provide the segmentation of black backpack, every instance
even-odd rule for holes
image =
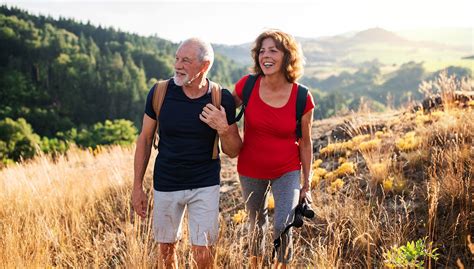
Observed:
[[[308,88],[298,83],[298,88],[296,104],[296,138],[297,140],[302,137],[301,120],[306,105],[306,101],[308,93]],[[253,89],[256,81],[259,75],[254,75],[250,74],[243,87],[242,98],[243,96],[241,110],[235,119],[235,123],[239,121],[243,115],[246,108]]]

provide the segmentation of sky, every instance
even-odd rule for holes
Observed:
[[[468,0],[331,0],[322,1],[318,0],[224,0],[216,1],[194,0],[140,0],[135,1],[87,0],[42,0],[12,1],[0,0],[0,3],[21,8],[33,14],[49,15],[55,18],[63,17],[72,18],[84,22],[90,21],[93,25],[110,26],[121,30],[146,36],[156,35],[174,42],[179,42],[190,37],[200,37],[213,43],[226,44],[240,44],[253,41],[264,29],[276,28],[285,31],[295,36],[312,38],[335,35],[377,27],[392,31],[426,28],[455,27],[474,28],[474,18],[472,14],[474,7],[474,1]]]

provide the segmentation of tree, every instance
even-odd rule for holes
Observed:
[[[15,121],[10,118],[5,119],[0,121],[0,158],[4,162],[9,159],[16,161],[23,159],[27,159],[31,158],[37,154],[39,149],[40,139],[38,135],[34,134],[30,124],[27,123],[25,119],[21,118]]]
[[[137,133],[137,129],[133,126],[133,122],[126,120],[116,120],[112,121],[106,120],[105,123],[98,123],[94,125],[88,129],[82,129],[75,137],[75,143],[83,147],[90,147],[94,148],[100,145],[110,145],[114,144],[123,145],[130,145],[135,141]],[[74,129],[71,133],[75,132]]]

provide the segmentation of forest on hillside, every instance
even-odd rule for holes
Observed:
[[[350,34],[313,38],[295,37],[302,47],[306,61],[304,75],[300,82],[309,86],[318,105],[315,112],[315,119],[322,119],[337,115],[342,115],[367,107],[373,111],[383,111],[389,108],[397,108],[421,100],[423,96],[419,89],[419,85],[424,81],[431,81],[438,77],[441,71],[445,71],[449,76],[454,75],[459,79],[471,77],[474,69],[474,61],[469,57],[472,53],[472,41],[468,38],[471,32],[462,30],[458,32],[453,29],[446,29],[445,32],[440,31],[439,35],[452,37],[448,39],[434,39],[419,41],[411,36],[407,38],[397,33],[380,28],[372,28]],[[216,45],[215,50],[244,65],[251,65],[250,49],[252,44],[246,43],[238,45]]]
[[[0,10],[0,160],[17,160],[31,157],[41,151],[46,153],[63,152],[73,143],[80,146],[94,148],[99,145],[132,143],[141,123],[146,95],[150,87],[158,80],[172,76],[174,55],[178,45],[156,36],[147,37],[64,18],[56,19],[49,17],[32,15],[25,11],[3,5]],[[334,58],[330,61],[323,56],[331,52],[319,51],[315,57],[314,45],[308,40],[302,43],[307,60],[306,73],[300,81],[310,87],[316,102],[315,119],[322,119],[362,109],[381,111],[402,106],[412,102],[421,100],[422,96],[418,89],[422,81],[435,79],[441,71],[432,72],[427,70],[422,62],[410,62],[394,66],[375,60],[357,63]],[[249,63],[241,60],[249,57],[250,51],[246,46],[228,46],[213,44],[216,51],[216,58],[210,74],[211,79],[232,90],[233,84],[249,69]],[[314,65],[336,64],[339,71],[324,78],[314,76]],[[447,75],[455,75],[459,79],[472,76],[472,70],[465,67],[449,66],[447,70]],[[350,49],[340,45],[342,52]],[[340,53],[330,54],[335,58]]]
[[[421,84],[425,81],[434,81],[443,72],[449,76],[455,76],[458,82],[472,77],[472,71],[466,68],[453,66],[433,72],[428,72],[421,62],[410,62],[403,64],[398,68],[388,73],[383,71],[384,65],[377,61],[372,61],[360,65],[355,72],[343,71],[336,75],[332,75],[324,79],[317,79],[307,76],[303,77],[302,82],[310,87],[317,101],[318,105],[315,112],[315,118],[320,119],[328,118],[337,114],[341,115],[346,114],[351,111],[357,111],[361,109],[382,112],[388,109],[394,109],[419,102],[425,97],[419,89]]]
[[[155,37],[144,37],[107,28],[98,27],[68,19],[55,20],[48,17],[30,15],[26,12],[13,8],[2,6],[0,10],[0,68],[1,74],[0,81],[2,105],[0,117],[25,118],[39,135],[53,136],[57,131],[63,131],[82,124],[89,125],[108,119],[130,119],[137,125],[141,119],[146,93],[155,80],[172,77],[174,56],[177,44]],[[228,87],[243,74],[243,70],[222,55],[217,55],[210,77]]]
[[[107,132],[111,135],[119,132],[117,140],[134,140],[134,135],[141,124],[147,92],[156,80],[168,78],[173,75],[174,54],[178,44],[153,36],[146,37],[63,18],[57,20],[50,17],[31,15],[19,9],[0,6],[0,128],[2,132],[0,139],[0,159],[18,159],[21,154],[25,159],[32,154],[34,144],[39,143],[41,136],[45,142],[41,147],[49,151],[64,148],[64,143],[68,138],[85,146],[94,146],[101,143],[100,139],[104,140],[102,132]],[[222,55],[217,54],[209,77],[228,88],[244,73],[244,69]]]

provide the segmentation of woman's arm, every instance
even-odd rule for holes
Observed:
[[[234,97],[235,107],[237,108],[241,106],[243,102],[242,101],[238,96],[236,92],[236,91],[235,89],[232,93],[233,99]]]
[[[313,145],[311,136],[311,132],[313,119],[313,113],[314,109],[312,109],[304,114],[301,119],[302,137],[299,142],[299,151],[300,159],[302,166],[303,181],[303,185],[300,192],[300,201],[306,198],[311,202],[312,202],[310,193],[311,167],[313,159]]]

